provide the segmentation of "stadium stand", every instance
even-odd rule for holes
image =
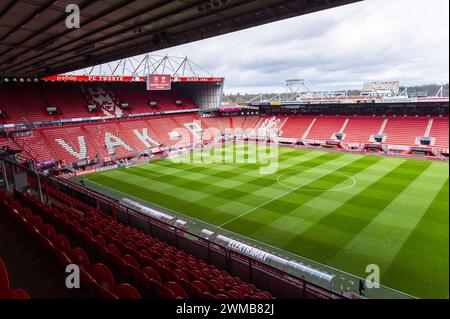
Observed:
[[[339,132],[343,126],[346,120],[346,117],[340,116],[320,116],[315,118],[316,120],[309,133],[305,138],[312,140],[328,140],[332,139],[333,134]]]
[[[51,161],[62,161],[62,163],[70,163],[98,157],[119,156],[125,157],[136,152],[146,151],[151,148],[165,146],[186,146],[199,139],[203,131],[209,129],[218,129],[223,133],[230,128],[237,129],[252,130],[260,128],[272,128],[280,131],[280,137],[323,141],[337,139],[332,135],[343,130],[343,141],[347,143],[372,143],[371,137],[381,132],[385,137],[384,144],[408,146],[418,146],[418,137],[432,137],[434,142],[431,147],[448,147],[448,118],[405,117],[343,116],[323,116],[315,117],[310,115],[294,116],[273,116],[223,117],[201,118],[195,113],[187,114],[169,115],[136,119],[126,119],[100,123],[66,125],[62,127],[46,127],[36,128],[24,133],[0,138],[0,146],[22,151],[24,157],[40,162]]]
[[[1,108],[4,113],[4,118],[0,119],[0,123],[21,123],[47,121],[62,119],[85,118],[95,116],[104,116],[108,117],[155,112],[190,110],[197,109],[196,105],[182,89],[176,87],[172,92],[156,91],[150,92],[145,90],[145,83],[135,83],[131,86],[127,83],[90,83],[86,84],[65,82],[63,83],[44,82],[40,83],[24,83],[8,84],[7,87],[0,88],[0,102]],[[55,107],[59,113],[50,116],[45,108],[49,106]],[[96,105],[96,111],[92,112],[88,111],[88,105]],[[148,104],[153,101],[158,103],[153,108]],[[122,103],[130,105],[129,109],[122,108]],[[177,105],[175,101],[180,101],[182,105]]]
[[[169,299],[265,299],[273,298],[268,292],[262,291],[238,278],[218,269],[134,228],[120,224],[113,218],[49,186],[44,190],[50,194],[50,205],[44,204],[28,193],[14,192],[14,199],[0,190],[0,203],[2,210],[24,228],[32,238],[40,242],[48,254],[53,256],[62,269],[69,264],[77,264],[81,271],[81,286],[91,297],[105,299],[137,299],[146,298]],[[0,266],[0,293],[22,297],[28,296],[21,291],[13,293],[5,288],[7,282]]]
[[[343,139],[345,141],[359,143],[363,143],[374,142],[370,140],[371,136],[379,134],[384,118],[382,117],[374,117],[356,116],[354,117],[350,117],[347,125],[344,131],[345,135]]]
[[[282,131],[283,131],[281,137],[292,138],[299,138],[303,137],[303,136],[312,123],[314,117],[310,116],[290,116],[289,118],[283,127]]]
[[[425,136],[425,134],[429,118],[419,117],[388,117],[387,124],[383,132],[386,137],[385,143],[389,144],[398,145],[403,145],[410,146],[417,145],[417,138]]]
[[[27,292],[23,289],[14,289],[10,287],[10,282],[7,268],[3,260],[0,257],[0,300],[3,299],[28,299],[30,298]]]
[[[433,121],[429,136],[435,138],[435,145],[440,147],[444,147],[448,148],[449,146],[449,119],[444,117],[440,118],[433,118]]]
[[[99,113],[91,113],[87,112],[87,102],[80,89],[80,84],[76,83],[55,83],[49,82],[44,85],[40,85],[39,87],[44,97],[45,97],[46,105],[57,107],[59,113],[55,117],[59,119],[68,119],[99,115]]]
[[[16,145],[18,149],[24,150],[25,153],[29,158],[43,162],[54,159],[55,157],[52,153],[46,138],[42,134],[40,130],[31,130],[30,134],[14,137],[13,141]]]
[[[38,87],[28,84],[10,84],[7,89],[0,89],[0,99],[1,107],[5,114],[5,118],[1,119],[1,123],[17,123],[37,121],[41,121],[47,118],[51,118],[44,109],[44,100]]]
[[[171,92],[155,91],[150,92],[145,90],[145,83],[136,83],[131,86],[126,83],[114,83],[109,85],[109,86],[116,94],[122,103],[128,103],[132,109],[132,113],[141,113],[156,112],[189,109],[195,109],[196,107],[195,103],[180,89],[175,87]],[[176,105],[175,101],[180,100],[183,105]],[[156,102],[156,106],[151,106],[149,102]]]

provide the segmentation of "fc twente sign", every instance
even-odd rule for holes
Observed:
[[[163,83],[167,84],[173,82],[198,83],[223,83],[225,78],[209,77],[175,77],[168,75],[151,75],[146,77],[142,76],[114,76],[92,75],[54,75],[40,79],[43,81],[71,82],[147,82],[152,81],[156,86],[161,87]]]

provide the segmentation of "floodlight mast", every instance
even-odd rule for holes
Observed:
[[[306,85],[304,79],[289,79],[285,81],[286,85],[286,100],[288,101],[292,101],[298,98],[304,97],[306,93],[310,93],[309,89]]]
[[[442,98],[447,97],[444,91],[444,85],[441,85],[435,96],[437,98]]]

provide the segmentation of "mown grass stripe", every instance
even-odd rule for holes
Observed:
[[[288,258],[297,258],[286,252],[293,252],[332,266],[340,265],[341,270],[353,272],[351,257],[346,259],[342,252],[348,243],[357,242],[362,246],[355,249],[360,254],[363,250],[370,254],[372,242],[383,242],[384,233],[377,231],[369,242],[355,239],[361,233],[368,233],[371,223],[383,230],[381,223],[386,222],[387,228],[391,230],[393,226],[411,231],[410,236],[402,235],[399,241],[403,246],[392,245],[392,252],[387,246],[385,255],[374,253],[375,262],[383,263],[390,256],[390,266],[382,275],[382,283],[389,286],[398,287],[420,297],[439,297],[448,296],[448,180],[418,223],[413,211],[412,219],[408,214],[412,207],[408,203],[415,195],[407,189],[413,186],[418,193],[420,188],[427,188],[436,193],[444,177],[448,175],[448,163],[429,162],[405,159],[356,155],[284,148],[280,148],[279,173],[270,175],[259,175],[259,167],[256,163],[238,164],[228,163],[219,165],[177,164],[169,160],[158,161],[132,168],[137,174],[131,174],[126,170],[115,170],[93,175],[91,180],[100,182],[92,188],[119,197],[134,196],[144,201],[152,202],[187,215],[217,225],[278,196],[288,190],[276,181],[277,176],[285,172],[295,172],[291,175],[285,176],[283,180],[292,186],[313,177],[311,171],[316,172],[323,166],[331,170],[345,162],[347,157],[354,159],[353,164],[345,168],[350,175],[358,179],[358,184],[353,188],[337,192],[324,191],[324,188],[338,187],[349,182],[332,175],[316,181],[309,186],[273,201],[256,212],[249,214],[233,223],[233,231],[255,238],[257,247],[264,247],[263,242],[269,243],[267,248],[272,251],[275,246],[284,250]],[[436,166],[436,173],[443,172],[438,181],[430,177],[426,184],[426,177],[416,178],[424,171],[428,171],[427,165]],[[375,159],[379,162],[364,168],[365,162],[359,158]],[[235,149],[240,155],[251,145]],[[157,173],[170,173],[177,176],[161,176]],[[423,201],[421,210],[430,203]],[[403,210],[392,210],[394,204]],[[118,190],[117,191],[104,187],[100,183]],[[200,226],[196,223],[193,227],[198,231]],[[245,224],[245,229],[238,228]]]
[[[298,207],[270,223],[257,232],[252,234],[253,237],[262,239],[269,240],[270,244],[287,245],[293,236],[307,229],[340,207],[353,197],[357,196],[371,184],[386,175],[406,160],[395,160],[388,158],[380,158],[372,165],[368,165],[362,161],[354,164],[361,168],[358,172],[351,176],[357,181],[356,185],[348,190],[335,192],[326,191],[318,194],[309,200],[299,201]],[[272,237],[276,239],[276,243],[272,241]],[[336,184],[337,187],[342,184]]]
[[[441,187],[447,179],[447,176],[442,176],[440,163],[431,163],[410,185],[397,195],[395,199],[374,218],[370,222],[367,226],[363,229],[349,242],[341,250],[330,262],[336,265],[345,260],[352,260],[351,268],[354,273],[361,274],[364,272],[367,265],[377,263],[381,270],[382,275],[389,266],[409,236],[421,219],[432,202]],[[437,187],[429,187],[430,183]],[[370,256],[366,253],[370,250]]]
[[[425,298],[449,298],[449,213],[448,209],[449,205],[449,181],[448,176],[446,181],[421,219],[402,246],[395,258],[383,274],[382,280],[390,283],[394,283],[398,289],[411,292],[411,294]]]
[[[301,204],[303,204],[327,191],[325,190],[314,192],[305,192],[300,188],[292,192],[284,194],[287,196],[279,198],[276,202],[270,202],[249,214],[245,218],[237,220],[225,226],[227,229],[245,234],[249,237],[258,232],[261,232],[269,225],[298,207]],[[346,163],[334,171],[337,172],[342,172],[348,170],[349,175],[357,172],[358,163],[366,163],[358,169],[362,170],[374,164],[380,160],[380,158],[374,157],[352,157],[352,161]],[[344,177],[340,176],[337,176],[337,180],[326,173],[309,185],[309,186],[313,185],[321,180],[330,179],[330,178],[335,180],[336,184],[343,181]],[[323,165],[321,166],[314,167],[319,171],[323,170]]]
[[[353,197],[344,204],[311,227],[293,238],[286,247],[288,249],[294,249],[298,251],[299,247],[308,247],[307,255],[314,260],[327,263],[331,261],[336,254],[349,242],[356,236],[404,190],[421,174],[421,172],[431,164],[430,162],[406,161],[383,177],[372,184],[357,196]],[[350,267],[352,262],[349,259],[347,267]]]

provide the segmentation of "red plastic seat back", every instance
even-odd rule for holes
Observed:
[[[152,279],[158,282],[159,283],[161,282],[161,278],[158,273],[154,269],[150,267],[147,267],[141,270],[150,278],[148,279]]]
[[[203,292],[195,285],[192,283],[182,279],[178,281],[189,296],[190,298],[197,299],[201,299],[202,297]]]
[[[134,256],[129,255],[125,255],[122,257],[127,264],[134,266],[139,268],[140,266],[136,259],[136,258],[132,257]]]
[[[31,220],[30,219],[32,216],[33,215],[31,210],[27,207],[24,208],[20,211],[21,215],[27,219],[27,220]]]
[[[54,246],[59,250],[68,254],[71,250],[71,245],[68,239],[63,235],[59,235],[55,237],[53,241]]]
[[[38,228],[38,229],[44,225],[42,218],[38,215],[36,215],[32,217],[30,221],[34,226]]]
[[[90,261],[88,256],[84,250],[81,248],[77,247],[73,249],[69,252],[69,257],[74,264],[78,265],[81,269],[86,270],[88,269],[90,265]]]
[[[154,294],[157,299],[176,299],[176,295],[169,289],[161,284],[153,280],[150,280],[151,284],[151,288]]]
[[[138,299],[142,299],[141,295],[140,294],[134,287],[129,284],[124,283],[117,286],[114,290],[114,294],[120,299],[134,299],[132,300]]]
[[[5,291],[10,289],[10,286],[8,273],[6,267],[6,266],[2,260],[0,258],[0,291]]]
[[[175,294],[177,298],[182,299],[189,299],[188,295],[182,287],[182,286],[175,282],[169,282],[164,285],[169,289]]]
[[[116,245],[113,244],[109,244],[107,247],[108,251],[115,255],[120,256],[121,254],[121,253],[119,249]]]
[[[107,290],[112,290],[115,286],[115,280],[113,275],[109,268],[106,265],[102,264],[96,264],[91,267],[90,272],[91,275],[98,285]]]

